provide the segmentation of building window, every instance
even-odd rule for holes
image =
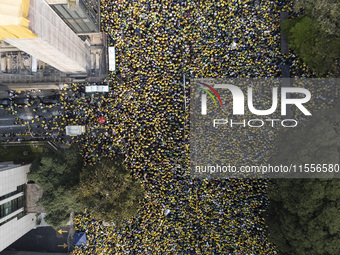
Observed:
[[[52,8],[73,31],[78,34],[83,34],[96,32],[100,32],[100,15],[97,9],[98,9],[99,5],[99,1],[91,0],[92,1],[86,0],[88,1],[81,0],[77,9],[75,10],[70,10],[67,4],[57,4],[51,5]]]
[[[12,200],[1,205],[0,206],[0,219],[21,208],[24,207],[24,197],[22,196],[17,198],[16,198]]]
[[[20,212],[20,213],[10,218],[5,221],[0,223],[0,227],[1,226],[14,219],[15,218],[19,219],[18,220],[25,216],[26,215],[28,214],[25,212]]]
[[[0,196],[0,201],[10,197],[22,192],[24,192],[25,187],[25,183],[24,185],[21,185],[17,187],[17,190],[2,196]]]

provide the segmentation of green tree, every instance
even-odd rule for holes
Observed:
[[[275,184],[269,194],[270,198],[270,214],[267,220],[269,228],[269,239],[278,246],[279,251],[283,254],[294,254],[303,255],[331,254],[338,255],[340,248],[340,195],[339,193],[340,183],[339,179],[282,179],[274,181]]]
[[[42,155],[33,162],[30,168],[30,171],[27,179],[32,180],[40,186],[44,190],[43,195],[39,202],[44,208],[48,215],[45,219],[47,223],[56,228],[65,224],[69,219],[70,213],[74,210],[78,210],[81,208],[76,200],[76,190],[79,184],[79,178],[82,167],[82,158],[77,148],[73,147],[66,150],[60,150],[56,152],[49,152]]]
[[[298,128],[291,129],[287,129],[281,133],[278,139],[276,153],[272,159],[271,158],[272,163],[277,165],[291,163],[298,165],[309,163],[338,163],[340,154],[339,150],[340,142],[340,110],[340,101],[334,103],[334,107],[330,109],[324,109],[313,112],[313,116],[307,121],[300,123]]]
[[[340,2],[336,0],[298,0],[300,1],[295,1],[294,5],[294,9],[297,13],[302,8],[306,9],[306,14],[316,21],[321,30],[328,35],[339,36],[339,31],[340,23],[339,25],[340,15]]]
[[[269,191],[270,205],[267,221],[269,228],[269,239],[276,244],[282,254],[296,254],[300,255],[327,254],[339,254],[340,246],[340,180],[336,178],[318,179],[277,179],[273,180],[271,188]],[[271,162],[276,165],[281,164],[286,165],[291,163],[298,165],[308,163],[328,163],[339,164],[340,160],[340,111],[339,113],[340,105],[338,102],[333,109],[325,109],[313,114],[313,117],[300,128],[286,132],[282,135],[278,142],[278,152]]]
[[[81,174],[81,182],[78,191],[79,200],[89,211],[94,216],[109,222],[113,222],[117,226],[119,226],[123,220],[127,220],[136,216],[139,206],[139,202],[143,197],[144,192],[139,180],[134,179],[130,172],[123,165],[120,159],[116,158],[115,160],[104,159],[96,165],[84,168]]]
[[[283,28],[284,33],[288,38],[290,48],[307,64],[319,75],[323,75],[327,73],[331,73],[335,75],[339,74],[340,39],[338,36],[330,35],[328,34],[320,28],[318,21],[306,15],[293,19],[284,21]]]

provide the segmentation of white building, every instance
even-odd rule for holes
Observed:
[[[36,218],[35,213],[26,213],[26,190],[25,186],[27,182],[27,175],[30,165],[17,165],[10,162],[2,162],[0,165],[0,252],[2,251],[36,226]]]
[[[1,84],[34,83],[60,83],[83,82],[85,79],[96,82],[107,78],[106,61],[107,36],[100,30],[100,0],[0,0],[0,80]]]
[[[39,0],[21,1],[23,0],[10,1],[0,0],[1,5],[5,13],[0,13],[2,18],[8,15],[14,13],[15,18],[1,19],[2,36],[5,41],[11,45],[39,59],[63,72],[77,73],[78,72],[86,73],[86,56],[85,52],[86,45],[63,21],[44,0]],[[10,30],[12,25],[16,25],[16,29]],[[24,6],[25,10],[20,12]],[[18,29],[22,33],[18,34]],[[17,7],[14,10],[13,6]]]

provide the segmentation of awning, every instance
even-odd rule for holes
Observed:
[[[79,233],[75,233],[74,235],[74,239],[75,245],[86,245],[87,243],[86,234],[85,232],[81,232]]]

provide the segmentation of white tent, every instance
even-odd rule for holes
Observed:
[[[66,135],[73,136],[81,135],[82,134],[85,132],[85,126],[66,126]]]
[[[85,86],[85,92],[89,93],[100,92],[109,92],[109,86],[107,85],[92,85],[88,86]]]
[[[116,69],[115,51],[115,47],[108,47],[109,64],[109,71],[115,71]]]

